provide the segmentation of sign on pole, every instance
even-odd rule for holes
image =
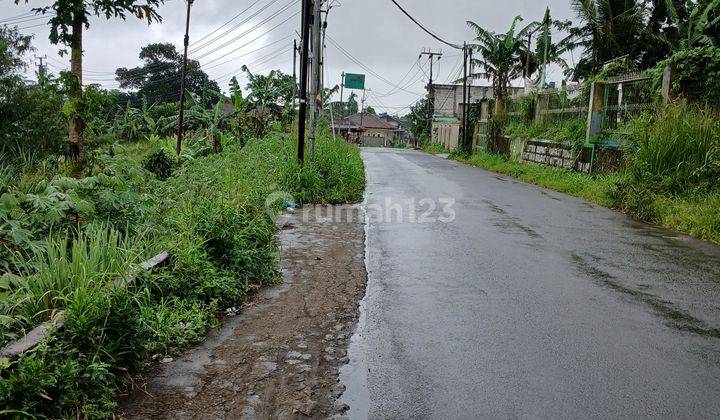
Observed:
[[[349,89],[353,89],[364,90],[365,88],[365,74],[358,74],[346,73],[345,76],[344,87]]]

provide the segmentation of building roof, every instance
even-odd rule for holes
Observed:
[[[363,129],[375,129],[396,130],[400,127],[396,124],[388,122],[381,118],[375,115],[366,113],[362,114],[358,113],[336,122],[336,126],[362,126]]]

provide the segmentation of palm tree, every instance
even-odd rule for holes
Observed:
[[[642,38],[645,27],[644,13],[646,9],[641,5],[639,0],[572,0],[572,5],[581,26],[570,28],[568,37],[560,44],[571,50],[578,48],[583,49],[583,54],[574,71],[574,79],[581,79],[587,78],[601,69],[604,63],[616,58],[624,56],[630,57],[633,61],[637,60],[643,47]]]

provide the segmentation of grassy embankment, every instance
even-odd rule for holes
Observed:
[[[720,243],[720,119],[711,111],[681,103],[672,106],[654,115],[646,115],[636,119],[628,126],[629,134],[626,140],[626,166],[622,171],[612,174],[593,176],[537,164],[517,162],[485,152],[477,152],[468,158],[453,154],[453,158],[465,163],[511,176],[557,191],[576,196],[600,205],[617,209],[638,219],[692,235],[699,238]]]
[[[116,395],[151,363],[178,354],[190,344],[201,340],[208,329],[217,325],[219,315],[228,308],[240,307],[258,287],[278,282],[274,223],[266,210],[266,197],[276,191],[288,192],[301,202],[336,203],[360,201],[364,188],[364,168],[357,148],[344,142],[321,138],[316,144],[316,160],[301,168],[296,164],[294,142],[286,135],[274,134],[241,147],[230,140],[221,154],[187,156],[178,161],[162,149],[148,153],[135,145],[101,162],[95,175],[79,180],[55,176],[30,176],[37,182],[21,186],[3,186],[1,215],[27,237],[2,241],[3,282],[0,286],[0,344],[5,344],[60,311],[65,311],[66,327],[51,334],[50,338],[17,361],[0,363],[0,416],[67,418],[72,417],[108,417],[115,409]],[[171,251],[170,264],[152,273],[144,273],[124,287],[114,287],[112,280],[127,273],[130,267],[163,249]],[[145,163],[127,156],[145,156]]]

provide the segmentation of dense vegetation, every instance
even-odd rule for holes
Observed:
[[[50,182],[47,190],[36,196],[10,199],[6,193],[2,205],[13,207],[16,218],[56,215],[54,222],[47,221],[44,231],[26,232],[30,241],[37,241],[38,248],[11,255],[4,280],[9,282],[0,307],[3,330],[1,344],[48,318],[52,311],[66,310],[67,327],[38,349],[20,360],[5,376],[0,387],[0,410],[16,410],[52,416],[105,415],[113,410],[115,391],[148,363],[176,353],[191,343],[202,338],[206,329],[215,325],[219,312],[241,305],[255,288],[278,282],[274,238],[275,225],[267,212],[265,198],[275,191],[287,192],[300,201],[335,203],[360,200],[364,185],[364,172],[356,147],[324,138],[318,144],[317,160],[299,168],[290,136],[274,134],[241,147],[238,141],[229,142],[222,153],[189,159],[166,181],[158,181],[122,150],[106,162],[106,172],[79,180],[59,177]],[[161,249],[168,249],[172,256],[170,266],[121,287],[113,286],[112,280],[127,273],[131,265],[152,256]],[[22,205],[29,201],[45,201],[60,188],[63,192],[67,211]]]
[[[99,418],[113,415],[117,393],[128,386],[149,364],[177,354],[203,337],[224,312],[235,313],[257,288],[278,282],[274,215],[284,203],[266,199],[288,195],[300,203],[343,203],[361,200],[364,187],[364,170],[357,147],[331,139],[326,124],[321,124],[314,159],[299,166],[293,132],[293,78],[278,71],[258,75],[244,68],[249,80],[244,90],[233,77],[227,96],[199,69],[191,65],[186,100],[185,136],[180,154],[175,151],[179,89],[176,81],[160,76],[179,72],[179,56],[169,44],[151,44],[140,51],[145,65],[116,72],[124,91],[107,91],[90,84],[78,90],[72,74],[53,75],[41,69],[37,82],[24,80],[25,56],[33,51],[31,39],[10,29],[0,28],[0,347],[23,336],[31,329],[63,313],[65,328],[52,331],[47,339],[15,361],[0,360],[0,417]],[[84,2],[85,10],[73,10],[58,21],[83,12],[105,13],[105,3],[132,11],[134,2]],[[163,250],[171,253],[167,264],[151,272],[137,272],[136,265]],[[75,47],[70,28],[64,28],[57,41]]]

